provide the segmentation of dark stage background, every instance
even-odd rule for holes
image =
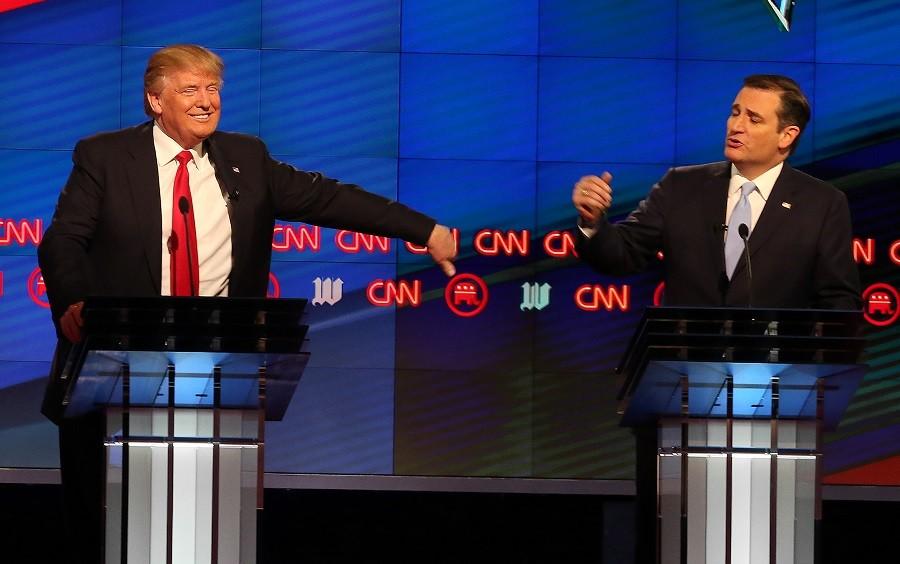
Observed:
[[[629,278],[602,277],[573,262],[566,233],[573,229],[570,188],[581,175],[609,170],[615,175],[616,215],[630,211],[669,166],[721,159],[725,120],[743,75],[780,72],[795,77],[813,100],[814,118],[792,163],[834,183],[848,194],[858,241],[857,255],[867,293],[870,370],[837,431],[828,436],[826,463],[829,483],[900,485],[900,338],[896,318],[900,230],[897,226],[900,134],[900,5],[895,1],[798,0],[790,33],[781,32],[765,3],[755,0],[546,1],[318,0],[197,1],[49,0],[0,13],[0,317],[6,329],[0,343],[0,468],[54,468],[57,464],[55,429],[37,413],[54,338],[34,252],[70,168],[73,144],[81,137],[142,122],[141,74],[151,51],[172,42],[198,42],[216,50],[227,61],[221,128],[260,135],[276,157],[306,169],[314,169],[412,205],[459,229],[460,271],[469,277],[449,283],[418,251],[401,243],[294,224],[279,224],[273,236],[272,295],[309,298],[312,359],[284,422],[269,425],[266,470],[279,473],[616,480],[633,478],[633,443],[616,418],[614,366],[644,307],[652,303],[660,271]]]

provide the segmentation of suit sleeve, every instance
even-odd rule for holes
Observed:
[[[829,309],[845,309],[858,310],[862,307],[860,284],[858,269],[852,257],[852,231],[850,214],[845,193],[835,190],[825,220],[822,224],[817,251],[816,264],[813,280],[813,307]]]
[[[650,261],[663,246],[666,209],[669,204],[673,172],[670,170],[651,190],[649,194],[625,220],[616,224],[609,223],[605,215],[600,219],[592,236],[587,238],[579,228],[577,250],[579,257],[597,271],[608,275],[626,275],[636,273],[645,269]]]
[[[99,178],[97,165],[90,156],[83,142],[78,142],[73,153],[73,168],[60,196],[50,225],[44,235],[38,249],[39,264],[51,307],[54,324],[58,324],[59,320],[69,305],[84,299],[91,291],[91,284],[86,265],[86,256],[98,221],[104,191]]]
[[[356,185],[343,183],[326,177],[319,173],[302,171],[273,159],[266,150],[265,156],[267,175],[274,205],[276,218],[288,221],[301,221],[321,226],[348,230],[401,239],[420,245],[425,245],[435,225],[435,220],[404,205],[364,190]]]

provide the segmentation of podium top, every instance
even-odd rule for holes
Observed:
[[[301,321],[306,299],[275,299],[207,297],[92,297],[85,300],[83,340],[72,348],[60,378],[68,382],[63,403],[66,417],[76,416],[94,409],[127,404],[133,407],[163,407],[174,401],[176,407],[213,408],[213,385],[221,385],[223,407],[251,409],[259,406],[257,384],[262,368],[266,378],[266,414],[268,420],[278,420],[283,416],[309,355],[301,351],[308,328]],[[170,371],[175,375],[175,388],[170,395],[167,385]]]
[[[826,425],[835,425],[864,373],[864,367],[858,364],[865,345],[860,329],[862,317],[860,312],[836,310],[659,307],[647,309],[616,371],[626,378],[618,397],[624,425],[644,424],[664,416],[682,415],[682,377],[686,376],[691,396],[689,416],[724,417],[722,395],[727,382],[731,381],[741,393],[734,406],[734,417],[771,417],[772,379],[776,376],[782,386],[778,417],[808,418],[815,415],[815,389],[818,378],[827,378]],[[785,401],[790,393],[793,400]]]

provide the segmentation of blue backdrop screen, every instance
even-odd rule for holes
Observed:
[[[900,6],[888,0],[848,3],[835,0],[798,0],[790,33],[780,31],[764,2],[648,1],[303,0],[201,1],[177,18],[182,2],[47,0],[0,13],[0,183],[0,316],[8,328],[0,343],[0,467],[52,467],[57,464],[55,429],[37,412],[55,340],[35,254],[71,165],[71,151],[78,138],[143,122],[142,73],[153,50],[176,41],[201,43],[220,53],[226,64],[221,128],[262,136],[273,156],[303,169],[317,170],[417,208],[456,228],[464,283],[449,282],[418,249],[406,243],[295,223],[278,223],[273,234],[272,296],[329,298],[308,309],[311,361],[284,421],[272,424],[267,438],[267,470],[293,472],[615,479],[633,477],[631,434],[616,425],[614,368],[644,308],[653,304],[661,269],[626,278],[600,276],[574,261],[570,253],[575,216],[570,201],[572,185],[581,176],[610,170],[615,178],[614,217],[624,216],[670,166],[721,160],[726,116],[744,75],[763,72],[789,74],[802,85],[813,105],[813,120],[791,162],[845,190],[851,204],[864,287],[881,283],[897,297],[900,238],[896,225],[900,110]],[[900,457],[900,381],[897,377],[898,327],[874,323],[868,327],[870,371],[837,432],[829,434],[825,461],[830,482],[885,484],[881,470]],[[578,293],[585,284],[602,286],[601,297],[588,303]]]

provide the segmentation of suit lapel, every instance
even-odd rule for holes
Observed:
[[[712,177],[707,180],[703,187],[704,194],[702,199],[703,211],[702,217],[705,224],[709,226],[709,237],[707,241],[713,259],[721,272],[724,272],[724,222],[730,172],[730,164],[723,163],[713,171]]]
[[[794,171],[785,163],[781,173],[775,183],[758,221],[748,239],[751,258],[768,242],[773,234],[790,219],[790,209],[782,206],[782,202],[792,202],[792,192],[790,178]],[[743,254],[735,269],[735,274],[745,267],[746,259]]]
[[[228,214],[231,225],[232,259],[232,272],[239,271],[241,259],[244,255],[244,243],[247,239],[244,232],[248,223],[240,220],[240,214],[236,215],[236,211],[241,209],[237,204],[239,195],[243,188],[239,171],[233,162],[229,160],[215,133],[206,142],[206,147],[209,153],[209,158],[215,169],[215,173],[222,194],[226,201]]]
[[[130,188],[137,226],[142,237],[150,278],[158,295],[161,290],[161,268],[162,252],[161,248],[162,234],[162,219],[158,170],[152,134],[152,121],[136,128],[135,133],[126,148],[132,161],[125,166],[128,178],[127,186]]]

